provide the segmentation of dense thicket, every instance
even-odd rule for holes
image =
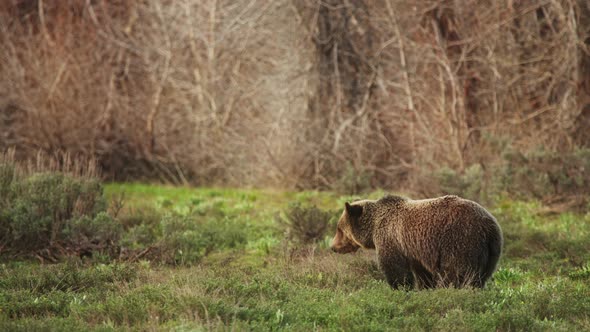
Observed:
[[[530,162],[530,154],[559,163],[574,159],[567,171],[583,176],[576,188],[583,188],[588,171],[574,165],[588,164],[584,149],[590,147],[590,4],[580,0],[473,1],[295,0],[65,1],[18,0],[1,3],[0,7],[0,148],[16,147],[20,159],[44,150],[95,156],[108,175],[117,179],[154,178],[173,182],[336,189],[356,192],[368,187],[409,188],[428,194],[445,190],[445,184],[459,182],[476,172],[474,179],[483,183],[524,157],[526,167],[541,168],[542,181],[552,181],[542,174],[555,171],[552,164]],[[569,173],[556,176],[569,179]]]

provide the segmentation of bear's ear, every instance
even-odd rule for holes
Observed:
[[[350,205],[347,201],[345,204],[345,208],[348,215],[355,217],[359,217],[362,213],[363,211],[363,207],[359,205]]]

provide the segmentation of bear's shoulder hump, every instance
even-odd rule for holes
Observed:
[[[386,195],[380,199],[378,201],[379,204],[396,204],[408,200],[405,198],[400,196],[388,194],[389,195]]]

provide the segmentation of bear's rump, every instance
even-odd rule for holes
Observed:
[[[488,267],[490,241],[494,240],[491,235],[495,230],[495,220],[484,217],[479,213],[465,213],[457,215],[437,215],[442,220],[435,220],[434,224],[426,225],[427,229],[417,230],[411,230],[405,234],[418,235],[405,239],[405,251],[411,259],[415,261],[414,266],[422,267],[435,276],[453,279],[464,278],[470,275],[474,277],[480,277]]]

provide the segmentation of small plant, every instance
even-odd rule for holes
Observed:
[[[280,240],[272,236],[267,235],[258,239],[255,241],[249,242],[247,248],[251,249],[255,249],[262,253],[267,254],[267,255],[271,253],[273,248],[279,244]]]
[[[573,279],[590,279],[590,263],[587,264],[579,268],[574,271],[569,273],[569,277]]]
[[[523,279],[523,273],[517,269],[513,269],[513,268],[506,269],[502,268],[497,271],[496,272],[493,277],[493,278],[496,282],[503,283],[508,283],[508,284],[517,282]]]
[[[1,209],[9,197],[10,192],[10,188],[15,176],[16,171],[14,165],[5,162],[0,159],[0,207]]]
[[[302,244],[313,244],[323,240],[331,220],[332,220],[332,215],[330,212],[324,211],[314,206],[307,207],[303,206],[298,202],[290,204],[284,216],[278,218],[279,223],[282,224],[285,229],[286,235],[289,240]]]

